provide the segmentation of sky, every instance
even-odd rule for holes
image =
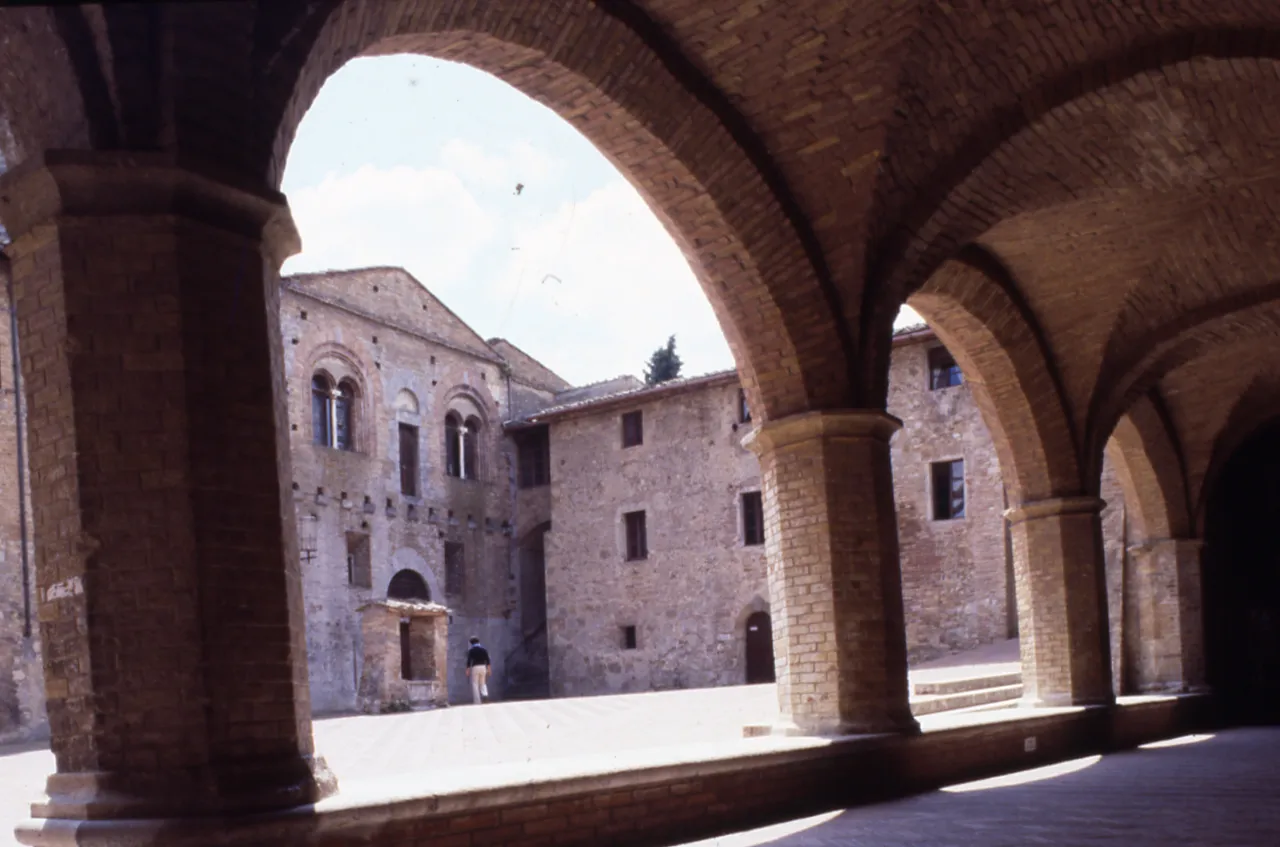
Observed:
[[[651,353],[675,334],[685,376],[733,367],[733,360],[710,306],[681,252],[628,180],[566,120],[497,79],[471,67],[420,56],[402,55],[352,60],[328,80],[301,123],[287,160],[283,183],[304,248],[284,264],[284,273],[390,265],[403,266],[483,337],[505,337],[576,386],[642,370]]]

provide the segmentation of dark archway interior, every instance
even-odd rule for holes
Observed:
[[[393,576],[389,584],[387,593],[388,599],[426,602],[430,602],[430,591],[423,577],[415,571],[406,569],[398,572]]]
[[[1207,514],[1204,571],[1205,630],[1209,681],[1231,719],[1246,722],[1280,723],[1280,534],[1280,421],[1274,422],[1243,444],[1229,460],[1210,497]]]

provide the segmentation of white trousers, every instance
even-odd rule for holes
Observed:
[[[487,683],[488,666],[478,665],[470,668],[470,678],[473,697],[473,702],[479,705],[482,701],[482,697],[488,697]]]

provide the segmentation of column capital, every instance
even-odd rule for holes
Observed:
[[[871,439],[886,442],[903,426],[901,420],[880,410],[853,409],[845,410],[807,412],[761,423],[744,437],[742,445],[759,454],[780,450],[815,440],[856,440]]]
[[[1106,506],[1106,502],[1100,498],[1089,496],[1066,496],[1025,502],[1017,506],[1007,509],[1003,516],[1012,524],[1052,517],[1080,514],[1098,514]]]
[[[162,152],[132,151],[108,152],[72,150],[47,150],[0,176],[0,217],[14,242],[14,248],[21,254],[23,237],[40,225],[59,219],[83,217],[169,215],[188,218],[212,227],[261,241],[277,269],[287,258],[299,252],[302,246],[284,194],[180,160],[176,155]]]

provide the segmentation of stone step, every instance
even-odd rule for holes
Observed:
[[[912,699],[910,703],[912,712],[916,717],[943,712],[948,712],[993,704],[1002,701],[1016,700],[1022,696],[1022,686],[1020,682],[1016,684],[937,695],[922,696]]]
[[[977,675],[968,677],[925,682],[915,682],[912,686],[913,695],[921,697],[926,696],[955,694],[971,691],[1021,684],[1022,678],[1021,670],[1004,673]]]
[[[953,710],[949,710],[947,714],[965,714],[992,711],[1017,707],[1022,703],[1021,699],[1011,699],[1007,700],[1001,700]]]

